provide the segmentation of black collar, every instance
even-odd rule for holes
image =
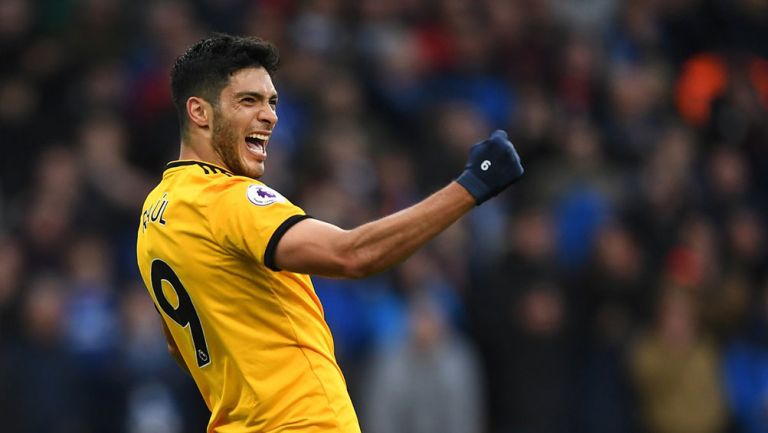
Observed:
[[[220,173],[224,174],[228,176],[232,176],[231,171],[216,165],[211,164],[206,162],[191,160],[177,160],[169,162],[166,166],[166,170],[177,167],[184,166],[193,165],[197,165],[201,167],[206,174],[215,173]]]

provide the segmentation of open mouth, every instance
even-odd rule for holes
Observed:
[[[250,152],[262,158],[266,158],[266,149],[270,136],[267,134],[257,133],[253,133],[245,136],[246,146]]]

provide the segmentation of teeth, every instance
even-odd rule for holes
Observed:
[[[246,137],[253,138],[265,141],[269,140],[269,135],[264,134],[260,134],[254,133],[256,134],[250,134]]]

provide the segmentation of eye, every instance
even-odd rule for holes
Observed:
[[[269,101],[270,107],[271,105],[274,109],[277,105],[277,101],[278,103],[277,99],[272,99]]]
[[[252,105],[256,103],[256,99],[252,97],[246,97],[242,99],[241,102],[247,105]]]

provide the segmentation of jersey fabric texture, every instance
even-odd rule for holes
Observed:
[[[141,275],[211,413],[208,432],[360,432],[359,426],[342,373],[335,359],[332,337],[309,276],[278,270],[274,263],[274,252],[278,241],[292,225],[308,216],[276,191],[253,179],[234,175],[224,168],[197,161],[176,161],[169,163],[158,186],[151,191],[144,204],[138,232],[137,257]]]

